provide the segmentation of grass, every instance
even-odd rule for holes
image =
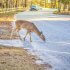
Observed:
[[[70,15],[70,11],[63,11],[59,12],[57,11],[52,12],[55,14],[66,15]]]
[[[1,13],[0,14],[0,21],[6,21],[4,20],[10,21],[14,20],[14,15],[20,12],[22,12],[22,10],[16,10],[18,11],[13,11],[7,12],[3,13],[5,12]]]

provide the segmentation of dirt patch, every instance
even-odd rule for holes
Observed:
[[[25,50],[22,48],[15,48],[13,47],[9,48],[9,46],[5,47],[6,46],[0,46],[0,70],[44,70],[46,66],[42,65],[37,65],[35,62],[37,58],[36,57],[31,55],[27,53],[27,50]],[[47,67],[48,67],[48,66],[47,65]],[[47,68],[47,70],[48,70],[48,69]]]

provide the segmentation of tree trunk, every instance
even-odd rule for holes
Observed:
[[[67,4],[67,11],[69,11],[69,4]]]
[[[60,0],[58,2],[58,12],[60,12]]]
[[[46,7],[46,0],[45,1],[45,9]]]
[[[69,1],[68,7],[68,11],[70,11],[70,3]]]
[[[65,12],[66,5],[64,4],[63,12],[64,10]]]
[[[56,0],[54,0],[55,2],[54,1],[55,4],[54,8],[56,8]]]
[[[25,7],[27,7],[27,0],[25,0]]]

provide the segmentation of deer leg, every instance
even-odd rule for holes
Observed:
[[[18,37],[20,38],[19,31],[20,29],[17,28],[12,31],[15,32]]]
[[[30,33],[30,42],[32,42],[31,33],[30,31],[29,35]]]
[[[20,39],[21,40],[22,40],[20,35],[19,32],[20,28],[16,28],[16,30],[15,30],[17,34]]]
[[[24,42],[27,35],[28,35],[29,31],[27,31],[26,35],[25,35],[24,40]]]
[[[16,34],[20,36],[19,33],[19,29],[17,29],[15,30]]]

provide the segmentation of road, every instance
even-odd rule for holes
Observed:
[[[41,64],[45,64],[50,63],[48,64],[52,65],[52,70],[70,70],[70,15],[60,15],[52,14],[52,11],[48,10],[44,10],[46,11],[29,12],[28,11],[26,12],[21,12],[18,14],[17,14],[14,16],[15,20],[20,19],[32,21],[38,28],[40,31],[43,31],[43,35],[44,34],[46,38],[46,42],[41,41],[40,39],[36,34],[32,33],[32,38],[33,42],[31,44],[29,41],[29,36],[27,37],[25,42],[21,42],[23,41],[19,42],[18,40],[14,40],[13,39],[12,44],[11,43],[11,41],[8,41],[9,46],[10,44],[12,45],[17,45],[17,46],[19,45],[24,46],[25,49],[29,49],[27,50],[31,53],[29,54],[37,55],[41,60],[36,61],[36,63]],[[22,30],[18,33],[23,36],[24,32],[27,32],[23,30]],[[3,41],[1,40],[2,43],[4,44],[4,43],[7,44],[7,41],[3,43]]]
[[[58,15],[54,14],[51,13],[55,10],[51,10],[49,9],[47,10],[43,11],[45,10],[41,11],[29,11],[21,12],[17,14],[14,16],[15,20],[18,19],[29,20],[33,21],[34,20],[58,20],[56,19],[60,20],[64,20],[62,19],[66,20],[64,19],[69,20],[70,20],[70,15],[59,15],[57,14]]]
[[[24,12],[17,14],[15,18],[18,19],[28,20],[34,22],[36,25],[40,30],[41,32],[41,29],[46,37],[46,43],[45,43],[38,41],[38,37],[37,40],[34,35],[32,39],[34,40],[36,40],[31,43],[32,47],[30,46],[31,51],[32,49],[32,54],[33,52],[44,61],[40,62],[39,60],[37,63],[43,63],[41,62],[46,63],[48,63],[52,65],[53,66],[53,70],[70,70],[70,15],[60,15],[52,14],[52,11],[48,10],[47,11],[43,11],[31,12]]]

